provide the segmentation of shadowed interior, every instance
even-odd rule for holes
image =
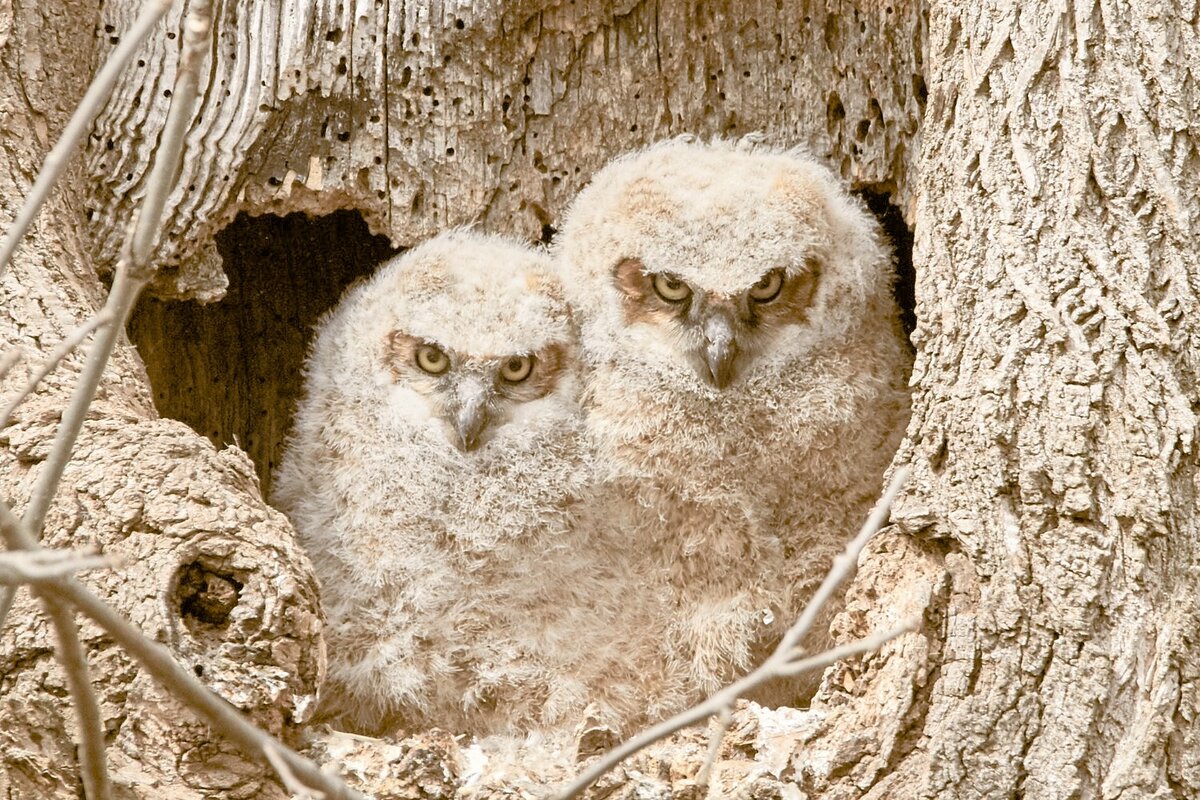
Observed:
[[[131,318],[127,331],[146,364],[159,413],[183,421],[219,447],[236,442],[253,459],[265,495],[269,496],[271,473],[278,461],[301,385],[301,369],[314,324],[356,278],[371,274],[377,264],[395,253],[386,237],[372,235],[357,212],[343,211],[315,219],[301,214],[253,217],[241,214],[216,237],[230,285],[223,301],[207,305],[142,297]]]

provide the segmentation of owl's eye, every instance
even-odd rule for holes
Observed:
[[[439,375],[447,371],[450,365],[450,361],[446,353],[440,348],[435,345],[427,344],[421,344],[416,351],[416,364],[424,371],[433,375]]]
[[[688,284],[677,277],[666,273],[658,273],[652,276],[652,284],[655,291],[662,300],[671,303],[680,303],[688,299],[692,292]]]
[[[768,303],[776,299],[780,294],[784,281],[783,271],[776,269],[768,273],[750,288],[748,294],[755,301],[759,303]]]
[[[527,379],[530,375],[532,371],[535,359],[531,356],[523,355],[509,357],[500,368],[500,374],[503,379],[510,383],[518,383]]]

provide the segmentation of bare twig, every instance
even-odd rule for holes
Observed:
[[[722,741],[732,722],[732,710],[731,706],[725,706],[718,712],[710,733],[708,749],[704,763],[697,774],[696,782],[700,787],[705,788],[710,784],[711,773],[719,754]]]
[[[114,557],[97,554],[71,551],[55,551],[47,550],[25,551],[0,552],[0,583],[11,584],[36,583],[86,570],[116,567],[117,561]]]
[[[148,181],[147,191],[107,301],[98,318],[101,327],[34,489],[23,519],[19,519],[0,501],[0,528],[11,550],[36,552],[44,520],[105,367],[135,299],[154,273],[150,257],[165,203],[177,177],[184,136],[193,113],[199,82],[199,67],[208,49],[212,0],[193,0],[189,11],[171,103]],[[240,713],[197,681],[164,647],[147,639],[138,629],[70,577],[39,579],[37,592],[44,597],[48,614],[59,630],[61,662],[68,673],[80,720],[85,788],[89,800],[108,797],[99,712],[86,675],[86,664],[67,603],[86,613],[164,685],[209,722],[214,729],[234,740],[249,756],[271,763],[297,786],[301,780],[332,798],[364,798],[336,778],[327,774],[243,718]],[[89,90],[58,146],[52,151],[17,221],[0,251],[0,272],[60,172],[70,151],[106,95],[117,72],[139,42],[170,5],[170,0],[153,0]],[[8,609],[0,601],[0,625]]]
[[[90,351],[86,365],[63,417],[49,455],[40,472],[23,519],[39,538],[46,513],[52,501],[86,414],[120,332],[137,297],[155,272],[149,261],[151,246],[157,233],[166,199],[178,175],[185,131],[194,111],[198,87],[199,67],[207,51],[211,21],[211,0],[196,0],[191,5],[185,25],[182,49],[166,120],[148,181],[148,188],[127,248],[128,255],[122,259],[104,310],[111,318],[110,323],[102,328]]]
[[[34,591],[44,604],[47,615],[55,630],[59,645],[57,655],[66,676],[78,720],[79,729],[81,773],[86,797],[90,800],[108,800],[111,794],[104,753],[105,739],[98,703],[89,678],[87,665],[73,613],[43,584]],[[36,550],[38,546],[6,504],[0,502],[0,532],[9,550]]]
[[[843,658],[873,650],[887,641],[915,628],[915,623],[911,622],[890,631],[803,659],[803,652],[797,645],[811,628],[819,612],[832,596],[838,586],[852,571],[863,548],[886,520],[891,504],[909,476],[910,466],[904,465],[895,470],[888,487],[873,509],[866,522],[841,555],[835,558],[831,569],[793,626],[785,633],[777,647],[761,666],[746,676],[720,690],[701,703],[648,729],[604,754],[559,792],[553,795],[554,800],[569,800],[626,758],[663,738],[732,707],[739,697],[767,681],[825,667]],[[709,745],[709,753],[718,748],[725,729],[718,726],[716,735]]]
[[[568,800],[575,797],[597,779],[631,755],[680,730],[691,726],[727,708],[742,695],[766,681],[783,674],[792,674],[825,667],[847,657],[872,651],[888,641],[914,629],[915,625],[910,623],[881,634],[827,651],[797,663],[795,673],[762,674],[762,668],[718,692],[702,703],[650,728],[609,751],[592,764],[566,787],[552,797],[556,800]]]
[[[3,379],[14,366],[21,360],[22,354],[19,349],[11,349],[0,356],[0,379]]]
[[[300,779],[337,800],[366,800],[363,795],[351,789],[335,776],[326,773],[251,723],[235,708],[213,693],[178,663],[165,647],[149,640],[127,620],[72,579],[62,579],[52,586],[55,593],[74,604],[108,633],[179,700],[201,715],[215,731],[233,741],[249,757],[265,761],[265,747],[272,746]]]
[[[276,772],[285,790],[300,800],[324,800],[325,793],[311,788],[300,781],[296,776],[281,753],[273,745],[265,745],[264,754],[268,762]]]
[[[54,148],[49,153],[22,207],[16,216],[0,246],[0,276],[4,272],[15,249],[57,180],[69,162],[73,150],[88,131],[97,113],[108,97],[117,78],[158,21],[172,5],[173,0],[148,0],[139,16],[93,80]]]
[[[128,272],[133,279],[143,285],[152,278],[155,270],[150,261],[151,249],[159,232],[163,209],[178,177],[185,136],[191,122],[199,89],[200,67],[209,47],[212,18],[212,0],[192,0],[185,26],[182,48],[172,91],[172,98],[143,200],[129,245]]]
[[[808,633],[821,610],[839,586],[855,568],[859,555],[870,539],[886,522],[892,503],[911,473],[911,465],[905,464],[896,469],[886,490],[874,507],[857,536],[848,544],[845,551],[835,558],[831,569],[806,606],[799,619],[784,635],[772,658],[781,653],[790,653]]]
[[[140,630],[74,579],[66,577],[42,581],[40,587],[60,601],[69,603],[92,619],[180,701],[195,711],[217,732],[232,740],[250,758],[266,762],[267,747],[273,749],[301,781],[325,793],[331,800],[367,800],[364,795],[349,788],[338,777],[328,774],[250,722],[235,708],[198,681],[191,672],[178,663],[167,648],[145,637]],[[11,549],[32,551],[41,548],[27,525],[13,514],[6,504],[0,501],[0,529]]]
[[[823,651],[807,658],[790,661],[778,668],[778,676],[792,676],[819,669],[823,669],[844,659],[876,650],[889,641],[902,635],[919,629],[920,619],[912,619],[899,626],[863,639]]]
[[[133,304],[154,271],[148,266],[149,244],[136,251],[144,261],[132,264],[129,258],[123,258],[101,314],[110,320],[101,327],[61,420],[49,453],[40,470],[23,517],[28,526],[40,540],[46,514],[53,499],[102,376]],[[148,182],[147,193],[129,241],[152,242],[158,227],[166,197],[177,176],[186,124],[194,109],[200,63],[206,51],[211,20],[211,0],[197,0],[189,11],[185,27],[184,41],[167,118]],[[13,599],[13,587],[0,587],[0,628],[4,623]]]
[[[0,431],[7,426],[16,407],[35,391],[37,387],[57,366],[65,357],[83,342],[91,333],[111,320],[109,312],[104,310],[76,328],[61,342],[16,395],[8,402],[0,413]]]
[[[792,676],[824,668],[848,658],[877,650],[889,641],[901,635],[918,629],[920,620],[911,620],[899,627],[844,645],[827,650],[807,658],[792,660],[776,669],[777,676]],[[698,786],[707,787],[722,741],[732,722],[732,705],[726,705],[716,713],[718,721],[711,731],[706,760],[696,779]]]
[[[77,625],[73,611],[44,588],[35,588],[34,592],[42,602],[55,629],[59,644],[57,658],[65,673],[78,720],[80,743],[79,756],[84,795],[89,800],[108,800],[112,794],[106,765],[104,728],[97,699],[90,680],[88,666],[79,637]]]
[[[152,272],[144,263],[136,264],[139,280],[129,281],[121,267],[101,315],[109,318],[97,337],[58,430],[49,455],[37,479],[21,525],[14,525],[15,519],[5,507],[3,527],[9,549],[36,549],[46,514],[114,346],[131,307]],[[196,92],[198,65],[204,54],[210,26],[211,0],[198,0],[189,14],[173,98],[149,181],[148,196],[155,202],[144,204],[132,237],[136,240],[146,225],[156,231],[166,195],[177,174],[182,146],[182,129],[175,117],[192,115]],[[72,614],[57,603],[58,588],[38,589],[59,639],[59,660],[65,670],[79,721],[81,743],[80,754],[84,789],[90,800],[108,800],[110,789],[104,755],[104,737],[99,708],[87,674],[86,660]],[[127,44],[93,82],[62,139],[49,156],[21,213],[27,215],[14,225],[0,252],[0,272],[59,174],[76,140],[82,136],[120,69],[170,4],[164,0],[159,0],[139,17],[140,30],[129,34]],[[11,607],[14,591],[7,586],[0,594],[0,626]],[[148,245],[139,253],[146,260]],[[142,239],[152,240],[153,236],[142,233]]]

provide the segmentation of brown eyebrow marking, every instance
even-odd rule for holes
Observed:
[[[637,258],[624,258],[616,266],[613,271],[614,282],[622,296],[622,305],[627,323],[645,322],[653,324],[663,324],[679,317],[686,312],[688,303],[668,303],[660,298],[652,287],[652,277],[645,272],[644,264]]]
[[[506,383],[497,376],[500,392],[505,396],[520,402],[527,402],[542,398],[554,390],[563,374],[569,354],[566,345],[559,343],[553,343],[532,354],[535,360],[532,371],[527,379],[517,384]],[[509,355],[501,359],[497,366],[497,374],[503,363],[513,356]]]
[[[821,279],[821,264],[815,259],[809,259],[802,273],[785,277],[784,285],[778,298],[770,303],[756,304],[755,311],[760,325],[779,326],[789,324],[805,324],[808,319],[808,313],[812,306]]]
[[[393,331],[385,336],[384,353],[385,362],[394,381],[406,376],[411,377],[415,374],[428,378],[435,379],[441,376],[431,376],[415,367],[417,349],[424,345],[431,345],[443,350],[451,360],[451,366],[455,363],[453,352],[436,342],[422,337],[414,336],[398,331]]]

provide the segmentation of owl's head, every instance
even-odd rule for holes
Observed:
[[[339,373],[372,375],[356,402],[371,406],[384,420],[405,428],[424,427],[463,452],[475,451],[508,434],[519,436],[522,424],[571,414],[574,410],[576,345],[571,318],[547,256],[517,242],[468,230],[455,230],[441,235],[385,263],[372,278],[351,290],[325,324],[345,363],[324,371],[335,381]]]
[[[717,393],[756,373],[837,343],[890,296],[892,269],[877,223],[825,168],[796,152],[676,139],[618,159],[600,171],[573,203],[559,237],[558,266],[581,321],[587,358],[606,362],[631,361],[682,388]]]

